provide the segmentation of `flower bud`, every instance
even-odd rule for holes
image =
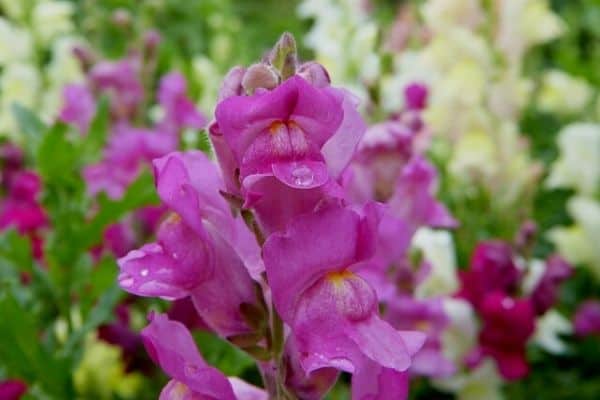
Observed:
[[[320,88],[329,86],[331,81],[328,73],[324,66],[319,63],[315,62],[308,62],[301,65],[296,73],[315,86]]]
[[[260,64],[255,64],[249,67],[242,78],[242,86],[247,94],[253,94],[258,88],[273,89],[279,84],[279,77],[276,71],[268,65],[259,63]]]

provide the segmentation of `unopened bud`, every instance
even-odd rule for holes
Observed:
[[[123,28],[129,26],[131,22],[131,16],[128,10],[127,10],[123,8],[117,8],[113,13],[111,17],[111,19],[114,25],[118,26]]]
[[[161,40],[161,36],[159,32],[155,30],[150,30],[145,33],[144,38],[144,46],[147,53],[154,52],[158,45],[160,44]]]
[[[282,81],[292,76],[296,73],[297,63],[298,65],[296,43],[293,35],[288,32],[284,32],[272,50],[268,58],[271,65],[279,71]]]
[[[279,83],[279,76],[273,68],[265,64],[259,64],[261,63],[250,66],[244,75],[242,81],[242,86],[247,94],[253,94],[258,88],[271,89],[275,88]]]
[[[231,68],[224,78],[219,90],[218,99],[219,102],[229,97],[241,95],[243,92],[242,81],[246,72],[245,68],[238,66]]]
[[[324,66],[316,62],[308,62],[301,65],[296,73],[299,75],[312,84],[312,85],[320,88],[329,86],[331,81],[328,73]]]

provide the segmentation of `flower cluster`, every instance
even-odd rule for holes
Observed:
[[[225,79],[209,134],[221,169],[200,152],[173,153],[153,161],[157,192],[171,214],[159,228],[156,242],[145,245],[120,259],[120,286],[131,293],[168,299],[192,298],[197,313],[211,330],[253,355],[258,360],[268,394],[285,398],[320,398],[335,381],[340,370],[353,373],[353,398],[364,399],[374,396],[400,396],[407,391],[407,372],[417,351],[424,345],[425,335],[407,326],[394,327],[379,311],[379,304],[393,297],[384,283],[389,262],[396,261],[400,272],[406,259],[410,238],[420,225],[443,226],[455,224],[443,206],[434,199],[435,171],[411,145],[419,130],[399,122],[390,122],[388,127],[377,127],[363,139],[365,125],[356,110],[357,102],[347,91],[330,86],[327,71],[317,63],[297,63],[294,38],[285,33],[272,51],[267,61],[247,68],[234,68]],[[144,335],[151,355],[174,380],[162,391],[165,398],[176,392],[220,398],[241,398],[236,385],[203,362],[184,327],[156,314]],[[388,157],[398,151],[406,157],[386,175],[360,181],[358,170],[381,175]],[[403,236],[405,245],[389,246]]]

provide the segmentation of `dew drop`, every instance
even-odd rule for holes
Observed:
[[[178,259],[179,255],[177,253],[173,252],[172,255],[173,259]]]
[[[133,285],[134,283],[134,279],[128,274],[123,274],[119,276],[119,284],[123,287],[129,287]]]
[[[144,277],[148,276],[149,272],[149,270],[147,269],[143,269],[140,271],[140,275]]]
[[[509,309],[513,307],[514,307],[515,303],[512,299],[507,297],[502,300],[502,305],[505,309]]]
[[[291,173],[294,179],[294,183],[299,186],[308,186],[312,184],[314,180],[314,175],[311,169],[304,165],[303,165],[294,169]]]

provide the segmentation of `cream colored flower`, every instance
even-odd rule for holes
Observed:
[[[474,347],[477,343],[477,335],[478,329],[474,311],[470,303],[464,300],[448,297],[443,299],[443,304],[444,310],[449,319],[450,323],[443,333],[441,338],[443,355],[450,360],[459,365],[463,362],[464,358]]]
[[[28,31],[18,27],[4,18],[0,17],[0,65],[6,65],[11,63],[27,61],[31,58],[33,50],[32,39]]]
[[[215,100],[217,96],[222,78],[222,75],[215,64],[208,58],[204,56],[198,56],[193,59],[192,65],[194,76],[194,80],[200,85],[201,91],[198,101],[201,110],[212,115],[213,112],[216,105]]]
[[[520,63],[525,53],[531,46],[543,43],[553,39],[561,35],[565,29],[565,24],[550,8],[547,0],[510,0],[508,1],[498,1],[498,10],[499,26],[498,35],[496,39],[498,47],[503,50],[511,63]]]
[[[542,84],[537,100],[538,106],[542,111],[559,114],[569,114],[581,112],[591,101],[593,94],[593,88],[584,80],[571,76],[564,72],[559,70],[550,70],[543,75]]]
[[[475,369],[467,373],[459,374],[447,379],[434,381],[434,385],[443,390],[451,392],[455,394],[458,400],[499,400],[504,399],[501,390],[502,380],[493,361],[488,359],[484,361]]]
[[[65,1],[42,0],[35,5],[32,12],[32,20],[31,24],[38,40],[42,43],[46,44],[50,42],[59,35],[71,32],[74,28],[71,18],[74,12],[73,4],[69,2]]]
[[[559,335],[572,335],[573,329],[570,321],[556,310],[551,309],[536,321],[536,330],[533,339],[536,344],[546,351],[552,354],[562,354],[566,352],[568,348]]]
[[[560,156],[553,165],[549,176],[546,181],[547,186],[552,188],[559,187],[574,188],[579,194],[592,195],[600,189],[600,124],[584,123],[574,123],[563,128],[558,137],[558,146],[560,150]]]
[[[431,269],[428,276],[416,287],[415,292],[416,297],[421,298],[426,298],[451,295],[457,290],[459,285],[456,270],[456,259],[453,240],[451,235],[448,231],[440,230],[434,230],[427,228],[420,228],[416,233],[411,244],[422,251],[424,256],[425,260],[429,262]]]
[[[26,107],[32,108],[35,104],[38,98],[41,85],[40,77],[37,69],[30,64],[18,63],[8,65],[0,76],[0,135],[6,135],[13,138],[17,138],[18,134],[15,122],[12,113],[12,104],[17,103]]]
[[[143,384],[143,376],[138,372],[126,373],[120,348],[106,343],[96,338],[95,335],[89,335],[85,343],[84,352],[82,360],[73,375],[75,388],[78,394],[83,398],[112,399],[117,394],[119,398],[130,399],[135,399]]]
[[[474,29],[484,21],[485,17],[479,0],[430,0],[423,5],[421,10],[426,23],[434,32],[443,32],[456,26],[461,26],[470,29]]]
[[[600,280],[600,246],[598,246],[598,238],[600,238],[600,202],[581,196],[577,196],[570,199],[567,206],[567,210],[574,220],[574,225],[567,227],[561,227],[552,229],[548,234],[549,239],[555,244],[561,254],[570,262],[574,264],[583,264],[591,269],[592,273]]]

